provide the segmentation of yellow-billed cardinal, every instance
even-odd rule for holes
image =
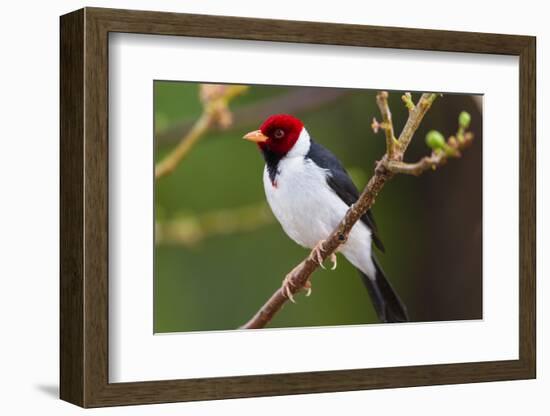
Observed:
[[[343,218],[350,205],[358,199],[359,193],[351,179],[339,161],[329,150],[312,140],[302,122],[291,115],[280,114],[268,117],[258,130],[245,134],[244,139],[257,143],[266,163],[263,175],[264,188],[268,202],[275,216],[288,236],[301,246],[314,250],[318,262],[323,248],[323,242],[336,227]],[[376,311],[381,322],[401,322],[408,321],[406,308],[386,278],[372,251],[371,242],[382,251],[384,250],[372,215],[369,210],[353,228],[346,242],[338,250],[356,267],[369,293]],[[289,275],[283,282],[284,293],[293,301],[292,294],[289,289]],[[332,255],[331,259],[333,263],[333,270],[336,266],[336,256]],[[309,282],[306,286],[309,295],[311,286]]]

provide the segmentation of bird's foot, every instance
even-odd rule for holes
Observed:
[[[296,268],[291,271],[291,272],[287,274],[283,280],[281,288],[283,293],[292,303],[296,303],[293,294],[293,290],[295,290],[297,286],[293,283],[292,279],[294,275]],[[303,287],[306,291],[306,296],[310,296],[312,291],[312,285],[310,280],[308,279]]]
[[[325,240],[321,240],[312,250],[310,257],[310,259],[311,259],[318,262],[321,268],[326,269],[324,265],[323,266],[323,261],[322,252],[324,252],[324,246]],[[335,270],[337,266],[337,258],[336,253],[332,253],[330,256],[330,260],[332,264],[331,270]]]
[[[293,296],[292,290],[295,286],[292,282],[292,273],[288,273],[283,280],[281,287],[283,293],[292,303],[296,303],[296,302]]]
[[[321,268],[325,269],[324,265],[323,264],[323,259],[322,254],[324,250],[324,246],[323,245],[325,242],[325,240],[320,240],[315,246],[312,250],[311,254],[310,255],[310,259],[317,262],[320,266]]]

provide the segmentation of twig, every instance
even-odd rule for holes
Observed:
[[[352,93],[351,90],[341,89],[322,89],[311,87],[298,87],[290,90],[285,94],[268,97],[259,101],[247,104],[231,110],[233,117],[232,130],[236,130],[247,127],[254,124],[260,119],[264,119],[273,114],[279,112],[283,107],[288,114],[299,112],[309,112],[321,107]],[[156,139],[157,143],[169,144],[178,142],[192,127],[196,119],[194,116],[192,119],[185,119],[174,123],[169,127],[155,131]],[[215,125],[211,127],[212,131],[218,131],[221,129]]]
[[[388,91],[380,91],[376,97],[376,101],[382,116],[383,122],[380,126],[385,132],[387,153],[389,158],[391,159],[395,156],[396,147],[398,144],[394,134],[394,129],[393,125],[391,112],[388,103]]]
[[[454,151],[446,152],[442,150],[432,152],[432,155],[424,157],[415,163],[407,163],[396,161],[388,161],[385,166],[393,173],[409,174],[410,175],[418,176],[427,170],[434,170],[446,163],[449,158],[453,157],[455,158],[461,155],[460,151],[464,149],[470,145],[474,137],[471,132],[464,133],[464,140],[460,142],[455,142],[457,147],[453,147]],[[453,144],[453,136],[448,140]]]
[[[158,179],[173,172],[173,171],[189,152],[194,145],[195,145],[208,129],[212,123],[213,118],[210,112],[205,111],[195,123],[187,135],[182,138],[177,146],[160,162],[155,166],[155,178]]]
[[[424,93],[417,104],[414,109],[410,110],[408,119],[398,139],[400,148],[401,160],[403,155],[411,141],[423,118],[437,97],[438,94],[432,93]]]
[[[204,135],[208,129],[216,123],[220,124],[223,127],[227,127],[231,122],[231,115],[228,109],[228,104],[231,100],[245,91],[249,87],[234,85],[236,86],[208,84],[201,84],[201,96],[203,103],[203,112],[191,129],[180,141],[178,145],[160,162],[155,166],[155,179],[158,179],[173,172],[178,165],[189,153],[193,147]]]
[[[411,93],[410,92],[406,92],[401,98],[403,102],[409,111],[410,111],[414,110],[415,106],[414,102],[413,102]]]
[[[348,210],[344,218],[323,243],[322,259],[323,261],[333,254],[339,246],[346,242],[349,234],[354,225],[373,205],[377,196],[387,181],[391,179],[405,163],[396,167],[393,163],[402,161],[404,154],[424,116],[437,97],[437,94],[424,93],[418,103],[409,112],[409,117],[396,144],[393,139],[393,134],[389,135],[388,123],[385,127],[386,139],[391,136],[392,140],[386,140],[386,153],[377,164],[374,173],[357,201]],[[247,329],[263,328],[267,325],[288,299],[282,288],[279,288],[249,321],[240,328]],[[290,283],[289,288],[293,295],[302,289],[312,274],[319,266],[312,251],[309,256],[294,268],[288,275]],[[384,114],[387,104],[387,93],[378,95],[381,99],[379,106],[383,115],[384,123],[392,118]],[[376,131],[380,126],[374,119],[372,128]],[[410,95],[405,95],[406,99],[412,101]],[[421,162],[423,168],[425,162]]]
[[[155,230],[157,243],[168,244],[179,244],[187,246],[192,246],[205,239],[217,235],[225,235],[234,233],[251,231],[274,222],[274,218],[265,202],[258,204],[216,211],[194,216],[182,216],[174,220],[160,223],[157,223]]]

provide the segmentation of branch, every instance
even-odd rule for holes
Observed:
[[[254,124],[260,119],[265,119],[269,116],[278,112],[283,108],[288,113],[312,111],[352,93],[350,90],[340,89],[321,89],[313,87],[296,87],[281,95],[277,95],[268,97],[250,104],[244,104],[236,108],[231,111],[233,122],[231,126],[232,130],[240,129]],[[168,127],[155,132],[157,143],[170,144],[179,142],[181,138],[191,129],[197,117],[190,119],[183,119],[172,124]],[[220,131],[219,127],[215,125],[211,127],[212,131]]]
[[[387,93],[382,92],[376,96],[385,124],[386,139],[391,136],[391,146],[387,146],[386,153],[377,164],[374,173],[356,203],[351,206],[342,220],[323,243],[323,248],[321,255],[323,261],[332,255],[341,245],[345,243],[353,226],[373,205],[377,196],[387,181],[391,179],[398,171],[398,167],[392,163],[402,161],[405,152],[422,120],[436,98],[437,94],[423,94],[414,108],[410,108],[406,101],[405,103],[410,110],[408,119],[398,140],[394,143],[393,132],[393,126],[391,126],[391,117],[387,103]],[[240,328],[247,329],[263,328],[268,324],[288,299],[291,295],[286,295],[282,287],[274,293],[253,317]],[[289,283],[288,287],[292,295],[303,289],[312,274],[320,265],[317,259],[315,251],[312,251],[309,256],[300,263],[288,274],[286,279]],[[375,131],[381,126],[373,121],[373,127]],[[404,97],[412,103],[412,98],[407,93]],[[390,170],[388,166],[392,166],[395,170]]]
[[[205,239],[217,235],[225,235],[234,233],[251,231],[274,222],[274,217],[265,202],[258,204],[221,210],[216,211],[194,216],[182,216],[174,220],[166,222],[160,222],[156,224],[156,242],[166,244],[181,244],[187,246],[192,246]]]
[[[448,142],[452,143],[456,143],[454,146],[450,145],[450,149],[446,152],[443,150],[434,150],[430,156],[424,157],[415,163],[407,163],[396,161],[388,161],[385,166],[393,173],[409,174],[410,175],[418,176],[427,170],[435,170],[446,163],[449,158],[457,158],[461,156],[461,151],[470,145],[474,137],[470,131],[464,134],[464,140],[458,143],[454,137],[449,138]]]
[[[387,154],[390,159],[395,156],[396,148],[398,144],[394,134],[394,130],[393,125],[391,112],[389,108],[388,101],[388,92],[384,91],[380,91],[376,97],[376,101],[382,116],[384,122],[379,126],[384,129],[386,138],[386,142]],[[376,122],[375,118],[372,123]]]
[[[409,117],[398,139],[400,150],[401,159],[409,145],[424,116],[431,107],[438,95],[434,93],[424,93],[415,107],[409,111]]]
[[[231,100],[248,89],[248,86],[230,85],[201,84],[200,89],[200,93],[203,104],[203,111],[200,117],[195,123],[189,132],[182,138],[177,146],[160,162],[155,166],[155,179],[158,179],[173,172],[178,165],[189,153],[194,146],[214,124],[218,124],[224,128],[228,127],[232,121],[231,113],[229,112],[228,105]]]
[[[406,92],[401,98],[403,102],[409,111],[410,111],[414,110],[415,106],[414,102],[413,102],[411,93],[410,92]]]

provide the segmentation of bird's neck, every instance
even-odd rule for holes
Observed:
[[[273,152],[266,148],[262,148],[262,153],[266,164],[266,168],[268,172],[271,182],[274,183],[278,172],[279,162],[287,155],[283,155]]]
[[[303,128],[298,139],[292,148],[286,153],[282,154],[271,151],[267,146],[260,147],[265,161],[267,170],[271,181],[274,182],[276,177],[279,172],[279,167],[281,160],[287,158],[300,157],[304,158],[307,154],[311,146],[311,140],[309,134],[305,128]]]

